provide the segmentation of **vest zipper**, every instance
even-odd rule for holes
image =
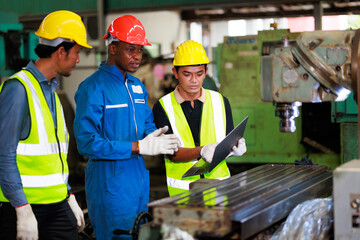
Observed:
[[[64,174],[64,165],[63,160],[61,155],[61,151],[60,142],[58,138],[57,132],[57,128],[55,128],[55,134],[57,142],[57,144],[59,152],[59,156],[61,161],[62,167],[62,174]]]
[[[61,161],[62,167],[62,174],[64,174],[64,164],[61,154],[61,149],[60,142],[58,137],[57,126],[56,127],[54,123],[55,131],[55,135],[56,139],[59,152],[59,156]],[[56,103],[54,104],[55,106],[55,114],[56,120],[55,120],[58,126],[58,120],[56,110]],[[55,92],[54,94],[54,101],[55,99]],[[65,122],[65,117],[64,120]]]

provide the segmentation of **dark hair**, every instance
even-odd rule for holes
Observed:
[[[196,65],[185,65],[188,66],[199,66],[204,65],[205,66],[205,70],[206,70],[207,64],[198,64]],[[174,66],[176,70],[176,72],[178,72],[180,67],[184,67],[182,66]]]
[[[38,44],[35,49],[35,53],[37,54],[39,58],[50,58],[52,53],[56,51],[61,47],[64,47],[65,50],[68,54],[72,47],[76,45],[76,42],[62,42],[62,43],[55,47],[50,46],[41,44]]]

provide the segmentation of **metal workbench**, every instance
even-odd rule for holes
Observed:
[[[247,239],[285,218],[297,204],[307,200],[330,195],[332,191],[332,173],[327,166],[317,165],[302,165],[266,164],[235,175],[228,179],[205,184],[194,184],[194,188],[188,192],[175,196],[158,200],[150,203],[149,207],[153,209],[153,218],[152,227],[158,227],[165,223],[176,226],[196,237],[201,238],[211,237],[222,238],[236,234],[239,239]]]

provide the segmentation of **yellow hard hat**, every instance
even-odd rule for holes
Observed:
[[[187,66],[191,65],[208,64],[209,60],[204,49],[202,45],[192,40],[188,40],[179,45],[176,50],[173,63],[174,66]]]
[[[86,31],[84,24],[82,21],[80,16],[73,12],[65,10],[59,10],[61,11],[56,11],[49,14],[44,18],[39,28],[35,34],[41,38],[52,40],[59,38],[70,39],[68,40],[74,41],[81,46],[88,48],[92,48],[93,47],[87,44]]]

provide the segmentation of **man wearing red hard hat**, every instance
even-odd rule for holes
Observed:
[[[75,100],[77,105],[74,126],[75,135],[79,152],[90,158],[85,174],[85,187],[89,217],[96,234],[96,239],[114,239],[113,230],[118,229],[128,231],[132,230],[135,218],[142,212],[147,210],[147,204],[149,200],[149,173],[145,166],[142,155],[174,154],[178,147],[178,138],[173,134],[164,135],[168,129],[167,125],[160,129],[156,129],[153,119],[152,111],[147,104],[148,92],[140,80],[129,74],[136,71],[140,67],[144,45],[150,45],[146,37],[144,27],[138,19],[130,15],[125,15],[116,19],[111,23],[105,36],[108,52],[107,60],[102,63],[97,71],[81,83],[75,95]],[[128,235],[122,235],[121,238],[132,238]]]

